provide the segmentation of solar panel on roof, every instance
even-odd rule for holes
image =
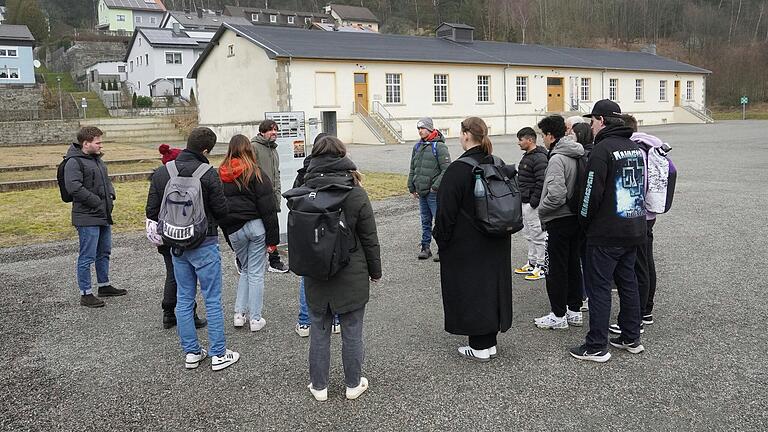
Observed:
[[[106,5],[113,8],[138,9],[149,9],[164,10],[155,0],[105,0]]]

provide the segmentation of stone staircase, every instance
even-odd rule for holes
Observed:
[[[128,144],[134,145],[149,144],[155,146],[160,143],[180,143],[185,141],[185,137],[180,134],[170,117],[161,117],[120,118],[101,118],[89,119],[81,121],[81,125],[98,126],[105,134],[104,140],[109,143]]]

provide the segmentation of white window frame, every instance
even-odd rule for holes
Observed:
[[[516,76],[515,82],[515,86],[516,102],[523,103],[528,102],[528,88],[529,76]]]
[[[234,48],[234,44],[229,44],[228,47],[228,57],[233,57],[235,54]]]
[[[126,71],[126,66],[124,65],[118,65],[118,73],[125,73]]]
[[[150,24],[155,24],[157,23],[156,18],[157,17],[150,17],[149,20],[150,20]]]
[[[402,73],[385,73],[385,103],[390,104],[402,104]]]
[[[142,56],[138,56],[137,59],[137,65],[140,66],[144,63],[143,62]]]
[[[686,83],[686,94],[685,92],[686,101],[693,101],[694,99],[694,81],[692,80],[687,80]]]
[[[18,51],[18,47],[4,46],[0,46],[0,51],[3,51],[4,53],[0,55],[0,57],[7,58],[18,58],[19,56]],[[15,54],[13,55],[9,54],[12,50]]]
[[[290,24],[295,24],[295,17],[293,16],[288,16],[287,19],[287,23]]]
[[[321,19],[321,23],[325,24],[326,22],[327,24],[327,19],[323,18]]]
[[[184,90],[184,79],[180,77],[166,77],[166,81],[167,80],[174,84],[174,95],[177,96],[181,96],[182,94],[182,90]],[[180,87],[176,87],[176,85],[177,81],[178,82],[182,83]]]
[[[4,73],[8,76],[4,78],[0,78],[0,79],[7,80],[21,80],[21,73],[20,68],[16,67],[9,67],[5,66],[1,68],[0,69],[0,73]],[[11,71],[15,71],[16,75],[17,75],[15,78],[11,76],[14,73]]]
[[[659,101],[667,101],[667,80],[660,80],[659,83]]]
[[[251,21],[254,22],[259,22],[259,14],[257,13],[252,13],[251,16]]]
[[[477,103],[491,103],[491,94],[490,90],[491,82],[491,75],[477,75]]]
[[[183,56],[182,52],[178,51],[165,51],[165,63],[168,64],[183,64]],[[168,60],[168,55],[172,53],[172,60],[170,63]],[[176,54],[178,54],[179,58],[179,62],[176,62]]]
[[[138,24],[142,24],[143,18],[140,16],[135,16],[134,19],[135,19],[135,23]]]
[[[433,74],[433,102],[436,104],[449,103],[449,74]]]
[[[270,23],[277,23],[277,15],[270,15]]]
[[[305,17],[304,19],[304,23],[306,24],[310,24],[312,21],[311,17]]]
[[[609,100],[614,101],[614,102],[618,101],[619,89],[619,79],[617,78],[609,78]]]
[[[591,78],[587,78],[581,77],[579,85],[579,101],[591,101]]]
[[[635,79],[635,97],[634,99],[636,102],[640,102],[644,101],[644,79]]]
[[[121,14],[117,14],[119,15],[116,15],[116,21],[119,22],[125,22],[126,20],[126,15]]]
[[[129,62],[130,68],[130,69],[131,74],[134,70],[134,62],[132,61]]]

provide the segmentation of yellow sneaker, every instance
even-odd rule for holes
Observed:
[[[526,276],[525,275],[525,280],[532,281],[540,280],[545,278],[545,274],[543,270],[539,267],[534,267],[530,274]]]
[[[516,274],[523,275],[528,275],[532,273],[532,272],[536,267],[531,265],[530,263],[526,263],[525,265],[519,268],[514,269],[514,273]]]

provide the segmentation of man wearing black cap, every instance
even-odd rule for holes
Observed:
[[[643,243],[646,229],[644,198],[644,159],[636,143],[630,140],[633,130],[622,122],[620,105],[608,100],[600,100],[595,104],[591,113],[585,117],[591,118],[591,124],[595,137],[595,145],[588,162],[584,187],[584,195],[579,208],[579,219],[587,237],[585,277],[590,287],[590,328],[584,344],[569,350],[572,356],[579,359],[600,362],[608,361],[612,355],[607,350],[611,300],[611,290],[614,279],[619,283],[620,310],[618,319],[622,332],[620,336],[609,340],[611,345],[634,354],[640,354],[645,349],[640,342],[640,327],[641,317],[638,287],[634,269],[636,254],[636,246]]]

